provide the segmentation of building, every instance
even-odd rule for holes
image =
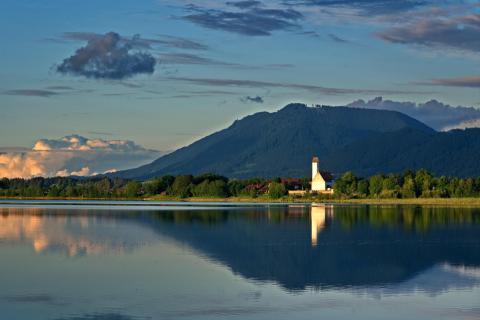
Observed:
[[[311,188],[312,192],[323,193],[332,193],[333,182],[333,178],[331,174],[327,172],[320,171],[318,166],[319,162],[318,157],[313,157],[312,162],[312,177]]]

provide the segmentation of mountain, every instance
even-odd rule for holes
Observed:
[[[276,112],[260,112],[234,122],[230,127],[210,135],[141,167],[112,174],[119,177],[144,179],[167,174],[199,173],[213,172],[231,177],[242,177],[308,176],[310,172],[310,160],[313,155],[319,155],[321,168],[338,174],[350,170],[362,175],[402,171],[408,169],[426,168],[438,174],[443,174],[464,176],[471,175],[480,175],[480,129],[456,130],[445,132],[438,132],[418,121],[400,112],[359,108],[318,106],[313,108],[302,104],[291,104]]]

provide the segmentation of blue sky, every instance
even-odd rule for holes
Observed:
[[[289,102],[342,105],[358,99],[370,100],[378,96],[397,101],[425,102],[434,99],[453,105],[480,107],[480,1],[378,0],[299,0],[268,1],[166,0],[162,1],[90,0],[2,0],[0,4],[0,37],[4,40],[0,49],[0,147],[31,147],[39,138],[56,138],[72,134],[105,139],[130,139],[150,149],[171,150],[228,125],[236,119],[256,111],[275,110]],[[108,41],[116,41],[113,50],[120,56],[113,66],[80,64],[80,48],[97,49]]]

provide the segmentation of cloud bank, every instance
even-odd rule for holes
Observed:
[[[390,28],[377,34],[378,37],[388,42],[402,44],[416,45],[420,46],[445,50],[446,49],[464,52],[476,53],[480,52],[480,13],[475,13],[474,8],[468,8],[460,14],[453,14],[449,11],[436,8],[431,10],[429,15],[421,16],[406,24]]]
[[[434,79],[430,80],[432,81],[426,82],[422,82],[419,84],[428,85],[444,86],[455,87],[476,88],[480,88],[480,76],[468,76],[464,77],[450,78]]]
[[[421,121],[437,130],[447,131],[455,128],[462,129],[476,127],[480,127],[480,110],[472,107],[459,106],[455,107],[433,100],[424,103],[404,102],[399,102],[388,100],[383,100],[381,96],[369,101],[357,100],[347,105],[348,107],[380,109],[401,112]]]
[[[3,94],[8,95],[24,96],[31,97],[50,97],[58,94],[59,93],[51,90],[31,89],[14,89],[12,90],[8,90],[3,92]]]
[[[87,45],[78,49],[75,54],[63,60],[61,64],[57,66],[56,71],[60,73],[99,79],[122,79],[131,77],[138,74],[153,74],[156,62],[154,57],[148,53],[139,51],[134,49],[142,41],[137,35],[130,40],[122,39],[118,33],[110,32],[102,36],[89,35]]]
[[[217,30],[249,36],[270,36],[274,31],[289,30],[301,28],[297,22],[303,18],[303,14],[291,8],[265,8],[260,1],[243,1],[239,2],[228,3],[233,10],[227,9],[209,9],[191,5],[187,8],[192,13],[181,17],[185,20],[205,28]]]
[[[202,78],[178,77],[171,77],[168,79],[172,80],[194,84],[202,86],[224,87],[255,88],[283,88],[308,91],[313,93],[329,95],[365,94],[383,95],[392,94],[423,94],[431,92],[392,90],[358,89],[326,87],[315,85],[292,83],[275,82],[251,80],[235,79]]]
[[[58,139],[39,139],[30,150],[0,150],[0,177],[15,178],[28,178],[40,176],[67,176],[71,175],[86,176],[130,168],[145,164],[157,158],[161,153],[157,151],[146,149],[128,140],[115,140],[89,139],[75,134]]]
[[[120,37],[121,41],[129,43],[132,46],[138,48],[151,49],[155,45],[159,45],[171,48],[193,50],[207,50],[208,46],[193,40],[181,37],[166,35],[159,35],[155,38],[140,38],[139,36],[127,37]],[[61,39],[79,41],[88,41],[97,40],[102,38],[106,35],[90,32],[66,32],[62,34]]]

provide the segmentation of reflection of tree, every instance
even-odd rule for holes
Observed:
[[[339,221],[346,229],[350,229],[357,224],[369,224],[378,228],[388,227],[393,228],[402,228],[406,230],[425,231],[431,228],[440,227],[450,225],[460,225],[465,224],[480,223],[480,210],[475,208],[436,207],[404,206],[393,206],[391,207],[377,206],[344,207],[340,206],[335,208],[335,219]]]
[[[29,243],[38,252],[60,251],[72,256],[128,251],[149,243],[157,233],[189,246],[197,252],[227,266],[234,272],[251,279],[274,281],[289,289],[303,289],[307,287],[379,285],[402,282],[440,263],[447,262],[454,266],[463,265],[473,267],[480,266],[479,234],[480,224],[478,210],[465,208],[387,207],[324,206],[313,207],[299,206],[269,206],[226,208],[179,208],[172,210],[166,208],[156,211],[105,209],[101,210],[77,209],[0,209],[0,240],[15,243]]]
[[[153,217],[158,220],[166,221],[174,223],[190,223],[215,224],[222,223],[228,219],[228,212],[221,210],[194,210],[190,211],[180,210],[174,210],[170,211],[161,211],[153,213]]]

